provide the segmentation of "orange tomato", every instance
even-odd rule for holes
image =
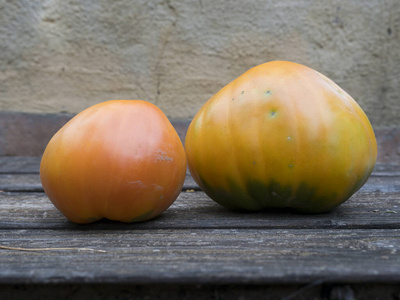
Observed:
[[[134,222],[148,220],[159,215],[171,205],[180,193],[186,174],[186,159],[183,146],[174,128],[162,111],[151,103],[139,100],[114,100],[101,103],[88,108],[75,116],[52,137],[45,150],[40,164],[40,177],[44,190],[55,206],[70,220],[77,223],[88,223],[104,218],[125,222]]]
[[[327,211],[345,201],[366,182],[373,169],[377,154],[377,145],[372,127],[367,117],[355,100],[331,80],[313,69],[295,63],[283,61],[274,61],[254,67],[224,87],[201,108],[192,121],[187,132],[185,147],[187,155],[189,169],[194,179],[211,198],[222,205],[234,209],[258,210],[275,207],[290,207],[303,212],[315,213]]]

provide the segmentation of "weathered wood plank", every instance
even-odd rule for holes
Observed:
[[[8,192],[44,192],[43,188],[41,184],[40,177],[38,173],[30,174],[0,174],[0,190]],[[196,184],[190,174],[188,173],[185,180],[184,185],[182,188],[184,190],[200,190],[199,186]]]
[[[374,168],[373,173],[372,171],[372,176],[383,176],[396,177],[400,176],[400,164],[393,164],[385,163],[387,164],[381,163],[377,163]]]
[[[2,138],[0,140],[0,155],[22,155],[26,156],[41,155],[50,139],[72,116],[68,114],[38,114],[15,112],[10,112],[0,111],[0,133]]]
[[[384,182],[390,178],[384,177],[376,179],[383,184],[368,185],[357,193],[349,200],[331,212],[323,214],[309,215],[299,214],[289,210],[275,210],[249,213],[230,211],[215,203],[204,192],[182,192],[172,206],[158,218],[146,222],[127,225],[104,220],[87,226],[91,228],[120,228],[124,230],[128,228],[134,229],[179,228],[287,228],[400,228],[400,187],[396,185],[385,186]],[[75,225],[65,219],[52,204],[44,193],[28,193],[0,192],[0,228],[16,229],[21,228],[56,228],[69,229],[78,228],[82,225]]]
[[[291,283],[304,284],[319,280],[338,282],[400,282],[400,230],[332,230],[328,229],[320,230],[218,229],[203,230],[199,229],[166,230],[162,229],[146,230],[128,228],[124,231],[79,229],[73,231],[53,230],[0,230],[0,242],[2,246],[34,248],[68,248],[67,250],[25,251],[0,249],[1,255],[0,283],[6,284],[37,283],[131,283],[230,284],[256,284]],[[93,250],[78,250],[82,248],[89,248]]]
[[[8,157],[0,156],[0,190],[11,191],[43,191],[39,176],[40,157]],[[368,186],[375,185],[379,182],[385,185],[396,184],[400,184],[400,165],[390,164],[377,164],[372,175],[367,184]],[[193,179],[188,170],[183,188],[183,190],[194,189],[198,190],[200,189],[198,185]],[[381,180],[383,177],[389,177],[390,179]]]
[[[0,191],[19,192],[44,192],[43,187],[42,187],[39,174],[0,174]]]
[[[127,299],[146,299],[169,300],[173,299],[186,300],[204,300],[208,299],[225,300],[275,300],[279,299],[286,300],[315,299],[338,300],[369,300],[373,299],[386,300],[397,300],[400,295],[398,284],[373,283],[359,284],[334,284],[320,280],[304,286],[300,285],[278,284],[270,285],[266,284],[254,285],[212,285],[190,284],[181,285],[161,284],[142,285],[122,284],[67,284],[35,285],[21,285],[1,286],[0,293],[1,299],[14,300],[28,299],[32,300],[77,299],[100,299],[104,300]]]
[[[43,190],[38,173],[28,174],[20,174],[0,174],[0,190],[10,192],[43,192]],[[387,191],[400,188],[400,176],[388,175],[384,175],[387,173],[379,173],[379,174],[371,176],[366,184],[362,189],[362,191],[377,191],[381,190],[383,191]],[[182,190],[185,191],[190,190],[194,190],[198,191],[201,190],[197,183],[196,183],[190,174],[191,173],[187,173],[184,184]]]
[[[388,176],[396,171],[399,166],[389,165],[379,166],[376,172],[362,189],[347,202],[331,213],[319,215],[301,215],[286,211],[279,211],[255,213],[242,213],[229,211],[212,202],[204,193],[193,193],[185,192],[199,188],[188,173],[182,193],[172,207],[159,218],[153,221],[133,225],[142,228],[156,228],[160,226],[167,228],[180,228],[184,227],[193,228],[245,227],[280,228],[399,228],[399,222],[400,176]],[[68,223],[65,219],[52,205],[45,195],[40,193],[4,193],[4,191],[19,192],[35,192],[42,191],[39,174],[18,174],[0,174],[0,199],[0,228],[52,228],[59,227],[64,228]],[[91,225],[100,227],[117,225],[105,221]],[[30,160],[5,160],[14,165],[21,162],[26,165]]]
[[[39,169],[41,157],[35,156],[0,156],[0,174],[24,174],[39,173]]]
[[[126,284],[80,284],[4,285],[0,288],[0,299],[15,300],[28,299],[32,300],[77,299],[100,299],[104,300],[127,299],[146,299],[169,300],[173,299],[186,300],[204,300],[208,299],[223,300],[275,300],[279,299],[286,300],[315,299],[338,300],[369,300],[373,299],[386,300],[397,300],[400,295],[398,283],[364,283],[358,284],[334,283],[319,280],[306,285],[287,284],[231,285],[214,285],[192,284],[179,285],[165,284],[144,284],[140,285]]]
[[[40,156],[0,156],[0,174],[16,174],[25,173],[29,174],[33,173],[39,173],[39,169],[41,158]],[[396,163],[377,163],[374,169],[372,174],[376,176],[400,176],[400,164]]]

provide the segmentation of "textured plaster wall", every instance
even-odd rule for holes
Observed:
[[[366,112],[374,126],[400,126],[400,0],[344,0],[322,1],[300,0],[257,0],[253,1],[173,0],[168,1],[130,0],[107,1],[103,0],[0,0],[0,110],[53,113],[64,112],[75,113],[93,104],[110,99],[143,99],[155,103],[171,118],[190,119],[206,100],[226,84],[253,66],[272,60],[290,60],[310,66],[331,78],[354,97]]]

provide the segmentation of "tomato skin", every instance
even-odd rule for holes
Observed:
[[[283,61],[273,61],[252,68],[224,87],[206,102],[193,119],[187,132],[185,146],[189,169],[194,179],[209,197],[220,204],[231,209],[254,210],[289,207],[305,213],[318,213],[328,211],[347,200],[366,182],[372,171],[376,161],[377,151],[376,139],[371,125],[366,115],[354,99],[327,77],[308,67],[295,63]]]
[[[180,193],[186,174],[186,159],[183,146],[174,128],[162,111],[151,103],[139,100],[114,100],[101,103],[88,108],[75,116],[52,137],[45,150],[40,164],[40,176],[43,187],[50,200],[68,219],[76,223],[89,223],[104,218],[125,222],[135,222],[149,220],[159,215],[173,203]]]

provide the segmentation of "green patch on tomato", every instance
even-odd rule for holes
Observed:
[[[333,203],[342,202],[346,200],[338,201],[336,191],[323,196],[317,194],[317,188],[313,187],[306,183],[300,183],[294,192],[292,185],[283,185],[272,178],[266,183],[256,179],[252,179],[246,182],[244,189],[233,180],[229,178],[227,180],[229,187],[228,189],[214,187],[202,178],[200,178],[202,187],[205,193],[216,202],[229,209],[236,210],[244,210],[253,211],[264,210],[270,208],[291,208],[299,212],[306,213],[318,213],[327,211],[334,207]]]

